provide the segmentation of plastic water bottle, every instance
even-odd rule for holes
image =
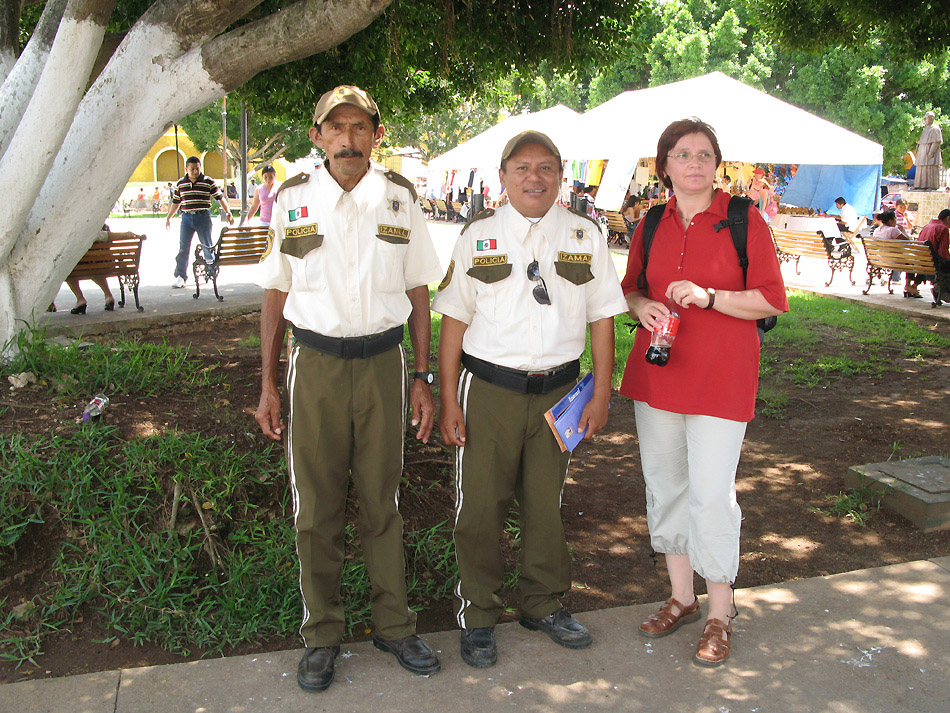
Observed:
[[[82,422],[88,422],[99,417],[111,401],[105,394],[96,394],[86,406],[82,415]]]
[[[670,349],[677,333],[680,322],[680,318],[676,307],[672,303],[667,305],[670,311],[669,315],[660,318],[651,334],[651,343],[645,355],[647,363],[659,366],[664,366],[668,363]]]

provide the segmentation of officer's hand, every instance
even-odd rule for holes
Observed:
[[[584,440],[589,440],[606,425],[608,419],[609,405],[609,399],[604,399],[592,398],[585,407],[578,423],[578,432],[584,432]]]
[[[441,405],[440,430],[442,437],[444,443],[451,446],[464,446],[466,441],[464,417],[461,407],[456,399],[452,398],[447,400],[443,399]]]
[[[275,391],[267,390],[262,392],[258,408],[255,414],[255,418],[265,436],[276,441],[280,441],[284,426],[280,414],[280,397]]]
[[[413,426],[419,426],[416,436],[417,440],[427,444],[434,425],[435,408],[429,385],[424,383],[421,379],[414,379],[410,395],[410,401],[412,413],[411,422]]]

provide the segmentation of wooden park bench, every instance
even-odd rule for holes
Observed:
[[[796,274],[800,274],[798,261],[803,257],[826,260],[831,270],[831,276],[825,287],[830,286],[836,271],[848,269],[848,278],[852,285],[856,284],[852,277],[854,259],[850,245],[845,240],[837,243],[831,238],[826,238],[820,231],[814,233],[772,229],[773,239],[780,262],[795,262]]]
[[[224,297],[219,294],[217,286],[217,279],[221,267],[225,265],[249,265],[259,263],[267,247],[268,226],[243,226],[241,227],[225,227],[221,230],[218,240],[212,248],[210,261],[206,259],[204,246],[199,243],[195,248],[193,268],[196,289],[193,295],[195,299],[199,299],[201,279],[206,283],[210,280],[213,284],[214,293],[218,301],[223,301]]]
[[[446,205],[445,200],[435,200],[434,203],[436,207],[438,213],[438,217],[444,219],[448,218],[449,209]]]
[[[874,279],[880,279],[883,286],[887,286],[889,294],[893,294],[893,288],[890,281],[890,272],[895,271],[928,276],[926,280],[932,282],[936,279],[938,270],[937,260],[929,243],[912,240],[863,237],[861,239],[867,260],[868,279],[866,288],[861,292],[867,295],[873,285]]]
[[[626,222],[622,214],[616,211],[605,211],[604,215],[606,219],[608,242],[615,241],[618,246],[624,247],[629,245],[629,241],[627,233],[628,230]]]
[[[134,298],[137,311],[141,312],[145,309],[140,305],[138,292],[139,282],[139,267],[142,243],[146,236],[142,235],[135,235],[128,237],[117,237],[107,242],[95,242],[76,265],[68,277],[79,279],[89,279],[95,277],[117,277],[119,281],[120,299],[117,304],[120,308],[125,306],[125,287],[129,288]]]

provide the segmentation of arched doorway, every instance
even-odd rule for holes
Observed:
[[[184,170],[186,157],[181,153],[176,151],[173,147],[168,147],[157,154],[155,159],[154,166],[155,180],[162,182],[176,182],[181,175],[184,175]]]

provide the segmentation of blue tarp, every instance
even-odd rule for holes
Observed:
[[[854,207],[858,215],[871,216],[880,205],[880,189],[882,170],[881,165],[800,165],[781,198],[781,202],[794,206],[818,209],[834,214],[838,212],[834,202],[835,198],[841,196]]]

